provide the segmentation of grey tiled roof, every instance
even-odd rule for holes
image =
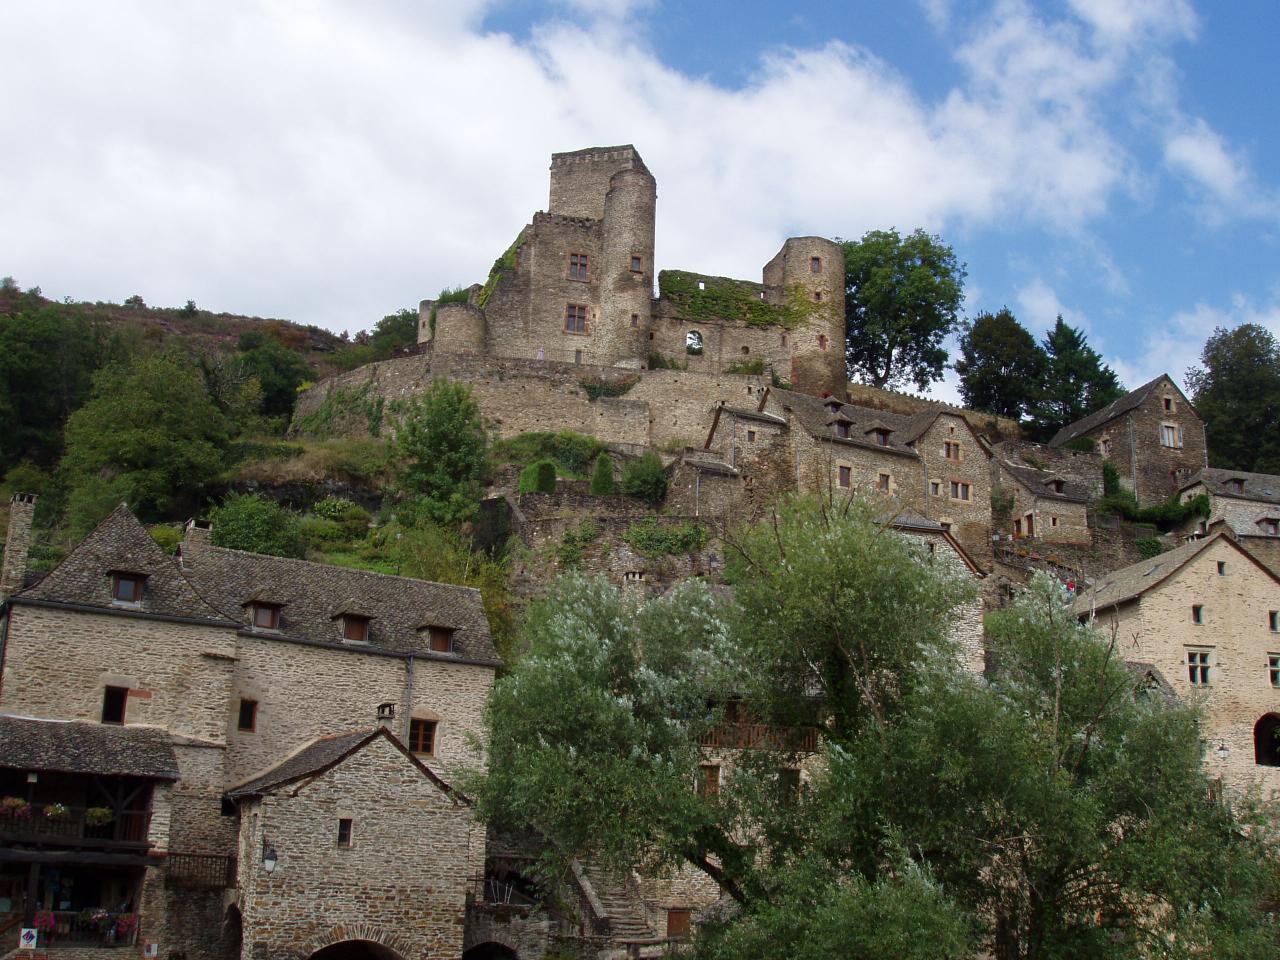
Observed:
[[[1099,579],[1092,588],[1080,594],[1073,603],[1072,612],[1077,616],[1085,616],[1093,609],[1101,610],[1133,600],[1172,575],[1211,544],[1222,538],[1234,542],[1221,532],[1205,538],[1194,540],[1147,560],[1118,569]]]
[[[246,605],[256,597],[269,598],[271,603],[281,605],[278,631],[263,631],[264,636],[341,643],[340,623],[334,618],[345,610],[370,615],[369,646],[403,654],[412,653],[442,658],[452,657],[499,664],[478,589],[222,548],[189,537],[182,549],[182,571],[211,603],[248,630],[251,617]],[[429,653],[428,638],[419,632],[424,624],[453,629],[454,653]]]
[[[804,429],[814,437],[825,439],[837,444],[844,444],[918,458],[918,454],[906,441],[916,426],[917,417],[904,417],[884,411],[841,403],[836,409],[831,402],[831,398],[823,399],[792,391],[776,390],[771,394],[771,401],[792,414]],[[850,438],[837,438],[832,422],[838,418],[850,422]],[[866,437],[866,432],[878,427],[891,430],[886,445]]]
[[[725,413],[731,414],[739,418],[758,421],[773,425],[786,427],[787,423],[785,419],[774,414],[758,410],[731,406],[726,405],[723,409]]]
[[[1269,503],[1280,504],[1280,476],[1214,468],[1203,468],[1182,487],[1183,491],[1201,482],[1210,493]],[[1243,492],[1235,492],[1226,485],[1232,479],[1244,480]]]
[[[405,755],[407,761],[415,765],[436,785],[447,792],[451,792],[449,785],[427,766],[408,752],[396,737],[383,727],[359,729],[345,733],[321,737],[307,744],[299,750],[265,772],[229,790],[227,796],[234,799],[263,795],[281,787],[317,775],[363,748],[378,737],[384,737]]]
[[[182,574],[175,560],[163,551],[125,505],[121,504],[63,559],[46,577],[17,595],[15,600],[27,599],[74,604],[111,610],[125,610],[223,623],[230,619],[205,600]],[[111,572],[135,573],[146,576],[141,603],[137,606],[115,604],[112,599]]]
[[[168,780],[178,779],[178,768],[170,736],[164,729],[152,727],[110,725],[76,721],[46,720],[0,714],[0,766],[23,770],[141,777]]]
[[[1140,406],[1160,383],[1167,381],[1173,384],[1166,374],[1162,375],[1126,394],[1105,407],[1060,429],[1049,442],[1049,446],[1059,446],[1071,440],[1084,435],[1103,424]]]
[[[1025,466],[1020,466],[1003,460],[999,462],[1002,469],[1026,488],[1037,496],[1049,499],[1071,502],[1088,503],[1093,499],[1085,487],[1050,471],[1045,471]],[[1064,480],[1063,493],[1057,493],[1047,484],[1054,480]]]

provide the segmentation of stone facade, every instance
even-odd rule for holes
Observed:
[[[31,543],[31,535],[36,499],[35,495],[18,493],[11,498],[4,553],[0,563],[0,601],[21,589],[26,573],[26,562]]]
[[[1123,486],[1133,491],[1141,507],[1164,502],[1176,494],[1191,477],[1207,466],[1207,447],[1203,422],[1181,390],[1167,375],[1162,375],[1097,412],[1060,430],[1049,445],[1059,449],[1071,441],[1090,440],[1099,454],[1115,466]]]
[[[1239,791],[1260,790],[1263,800],[1280,798],[1280,757],[1276,753],[1268,717],[1280,724],[1280,671],[1270,673],[1272,656],[1280,668],[1280,635],[1275,629],[1280,602],[1280,580],[1226,534],[1217,535],[1113,573],[1078,598],[1075,609],[1083,617],[1094,616],[1096,625],[1108,637],[1113,630],[1124,659],[1154,665],[1182,701],[1201,707],[1206,769]],[[1191,654],[1205,655],[1204,661],[1188,662]]]

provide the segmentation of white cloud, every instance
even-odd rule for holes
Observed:
[[[659,180],[658,265],[753,277],[788,234],[858,235],[873,227],[1035,224],[1053,231],[1079,230],[1133,183],[1135,162],[1097,118],[1097,105],[1152,47],[1157,10],[1177,12],[1184,4],[1138,3],[1126,19],[1079,0],[1082,20],[1044,20],[1019,2],[1000,2],[957,52],[965,81],[936,102],[923,102],[905,78],[866,51],[838,43],[802,50],[774,49],[742,89],[723,88],[662,63],[616,22],[649,0],[563,0],[591,13],[585,26],[549,19],[525,42],[480,30],[486,2],[313,3],[305,14],[278,0],[224,7],[26,0],[0,7],[0,32],[17,38],[0,61],[0,102],[9,135],[0,162],[6,204],[0,251],[4,271],[55,294],[120,300],[134,292],[161,304],[196,303],[353,329],[452,284],[479,280],[533,211],[546,205],[549,153],[606,143],[635,142]],[[1106,34],[1137,52],[1095,50],[1090,38]]]
[[[1165,161],[1172,170],[1188,178],[1194,195],[1198,196],[1202,204],[1201,213],[1208,221],[1219,222],[1229,215],[1273,216],[1277,211],[1276,202],[1256,183],[1245,159],[1229,149],[1223,138],[1204,121],[1198,119],[1186,121],[1179,131],[1170,135],[1165,145]]]

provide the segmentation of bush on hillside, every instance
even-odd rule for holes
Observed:
[[[609,496],[615,493],[616,489],[612,459],[606,454],[601,454],[596,461],[590,481],[590,493],[597,496]]]
[[[518,490],[520,494],[533,493],[554,493],[556,488],[557,468],[556,464],[553,460],[544,459],[531,464],[520,472]]]
[[[625,463],[622,472],[622,490],[627,495],[653,504],[663,501],[667,491],[668,479],[660,458],[656,453],[649,451],[639,458]]]
[[[233,493],[209,513],[212,524],[212,542],[217,546],[285,557],[302,557],[304,550],[301,523],[296,514],[274,502],[255,494],[238,494]]]

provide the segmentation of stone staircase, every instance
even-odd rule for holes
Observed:
[[[594,864],[584,863],[581,870],[594,893],[596,902],[602,910],[612,939],[620,945],[654,944],[663,942],[664,938],[656,933],[649,924],[644,904],[628,879],[611,874]]]

